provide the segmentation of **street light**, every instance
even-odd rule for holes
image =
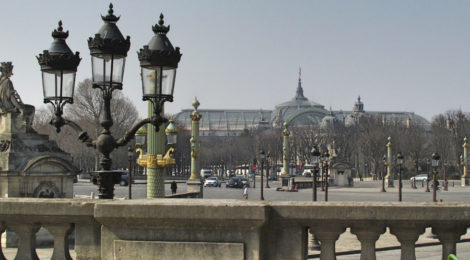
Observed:
[[[268,152],[266,158],[267,158],[266,163],[266,184],[265,188],[270,188],[269,184],[268,183],[270,175],[269,172],[270,168],[270,164],[269,164],[271,159],[271,155],[270,152]]]
[[[448,183],[446,174],[446,170],[448,163],[448,161],[446,160],[444,160],[444,175],[443,190],[446,191],[448,190]]]
[[[433,169],[433,202],[437,202],[436,194],[437,186],[437,169],[439,165],[440,155],[436,152],[435,151],[432,155],[432,160],[431,165]]]
[[[383,159],[383,163],[382,180],[382,187],[381,192],[386,192],[385,187],[385,174],[387,163],[387,159],[386,155],[384,155],[382,161]]]
[[[311,158],[311,162],[314,166],[314,168],[312,171],[312,187],[313,197],[313,201],[317,201],[317,176],[319,160],[320,156],[320,152],[317,146],[314,146],[311,151],[310,154]]]
[[[398,170],[399,184],[398,182],[399,187],[398,187],[399,192],[399,196],[398,201],[401,202],[402,200],[402,181],[401,168],[403,164],[404,160],[404,158],[400,151],[399,153],[398,151],[397,157],[397,161],[396,161],[398,166]]]
[[[264,167],[264,163],[266,156],[264,151],[263,148],[260,152],[259,156],[261,161],[261,183],[260,188],[261,186],[260,192],[261,190],[260,196],[260,200],[264,200],[263,187],[263,175]]]
[[[429,185],[429,180],[430,178],[429,173],[430,165],[429,167],[430,163],[430,161],[428,158],[426,161],[427,176],[426,181],[426,187],[425,192],[430,192]]]
[[[130,46],[130,36],[124,38],[116,25],[119,18],[114,15],[113,5],[109,4],[108,14],[102,17],[104,24],[95,36],[88,39],[88,45],[92,59],[92,74],[93,88],[101,89],[103,100],[102,114],[100,124],[103,129],[97,139],[93,140],[75,123],[62,117],[64,106],[68,103],[73,104],[73,96],[75,80],[75,76],[80,59],[78,51],[74,55],[64,40],[68,37],[68,32],[63,31],[62,22],[59,22],[59,26],[52,34],[54,40],[49,50],[45,50],[36,57],[41,68],[43,80],[44,102],[53,104],[55,117],[50,121],[58,133],[63,125],[69,125],[79,133],[79,139],[88,146],[97,149],[102,155],[100,160],[101,170],[93,173],[93,183],[99,184],[99,199],[113,199],[114,184],[120,181],[120,172],[111,171],[112,162],[110,155],[116,148],[126,145],[134,136],[141,126],[150,123],[158,129],[161,124],[168,122],[156,111],[152,117],[139,121],[122,137],[116,140],[111,134],[110,129],[114,123],[111,114],[111,98],[114,90],[121,90],[125,64],[125,59]],[[153,45],[145,46],[138,54],[142,69],[146,73],[153,69],[157,75],[167,75],[168,81],[163,81],[162,76],[155,86],[159,86],[160,92],[155,89],[153,94],[148,91],[152,89],[148,83],[143,82],[143,98],[161,106],[164,101],[173,101],[173,92],[175,71],[181,55],[178,47],[175,51],[170,50],[168,45]],[[158,26],[154,26],[161,35],[160,38],[166,39],[163,43],[170,43],[165,35],[169,28],[163,25],[162,15]],[[154,68],[158,64],[159,70]]]
[[[328,176],[329,158],[330,156],[327,150],[323,153],[322,158],[323,163],[324,161],[324,173],[325,191],[325,201],[328,201],[328,182],[329,174]]]
[[[132,162],[134,158],[134,152],[133,150],[129,145],[128,150],[128,154],[127,152],[129,165],[128,168],[128,198],[131,199],[132,199],[132,166]]]

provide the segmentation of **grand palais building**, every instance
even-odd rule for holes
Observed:
[[[304,96],[301,79],[299,76],[298,84],[295,95],[292,99],[283,103],[279,104],[272,110],[256,109],[258,110],[210,109],[200,109],[199,111],[202,116],[200,123],[200,136],[238,136],[247,131],[258,128],[268,129],[282,126],[284,121],[290,126],[303,126],[320,125],[320,127],[325,127],[335,123],[340,123],[346,126],[352,126],[356,124],[361,116],[369,116],[381,118],[385,122],[393,122],[405,125],[410,123],[417,124],[429,129],[430,123],[424,118],[412,112],[372,111],[368,111],[364,110],[364,105],[359,96],[350,111],[342,110],[336,111],[328,110],[322,105],[310,100]],[[189,116],[193,109],[185,109],[175,115],[174,119],[187,130],[191,130],[191,120]]]

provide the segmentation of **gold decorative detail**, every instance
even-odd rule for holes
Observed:
[[[170,148],[166,153],[165,155],[160,154],[152,155],[146,154],[144,155],[141,148],[137,148],[136,151],[140,153],[139,157],[137,160],[137,164],[145,168],[164,168],[169,167],[175,164],[176,162],[174,158],[173,159],[174,148]]]

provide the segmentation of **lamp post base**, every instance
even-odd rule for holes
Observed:
[[[461,180],[461,185],[462,187],[469,186],[470,186],[470,178],[468,177],[462,177]]]
[[[390,178],[388,178],[386,179],[387,183],[387,187],[394,187],[394,179]]]
[[[290,189],[289,188],[290,181],[289,181],[291,177],[288,175],[281,175],[280,177],[281,181],[281,185],[282,189],[286,190]]]
[[[199,198],[203,198],[203,184],[200,179],[190,179],[186,182],[187,186],[187,192],[199,192]]]
[[[121,176],[122,172],[118,171],[95,171],[97,172],[92,172],[91,176],[93,184],[98,185],[99,196],[98,194],[99,199],[113,199],[114,197],[114,185],[120,183],[121,179]]]

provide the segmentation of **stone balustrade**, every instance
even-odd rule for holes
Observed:
[[[320,202],[266,202],[231,200],[180,199],[126,200],[105,201],[74,199],[0,199],[0,234],[9,228],[19,236],[17,259],[38,259],[35,250],[35,234],[41,226],[47,229],[54,237],[53,259],[70,259],[68,235],[74,229],[76,259],[152,259],[156,254],[161,259],[307,259],[308,232],[312,233],[321,245],[320,259],[335,259],[335,245],[340,235],[348,228],[356,235],[361,244],[361,259],[375,259],[375,244],[381,234],[388,228],[401,244],[401,259],[415,259],[415,242],[428,226],[442,243],[442,257],[455,252],[456,244],[470,225],[470,204],[434,203],[350,203]],[[0,260],[5,259],[0,248]]]

